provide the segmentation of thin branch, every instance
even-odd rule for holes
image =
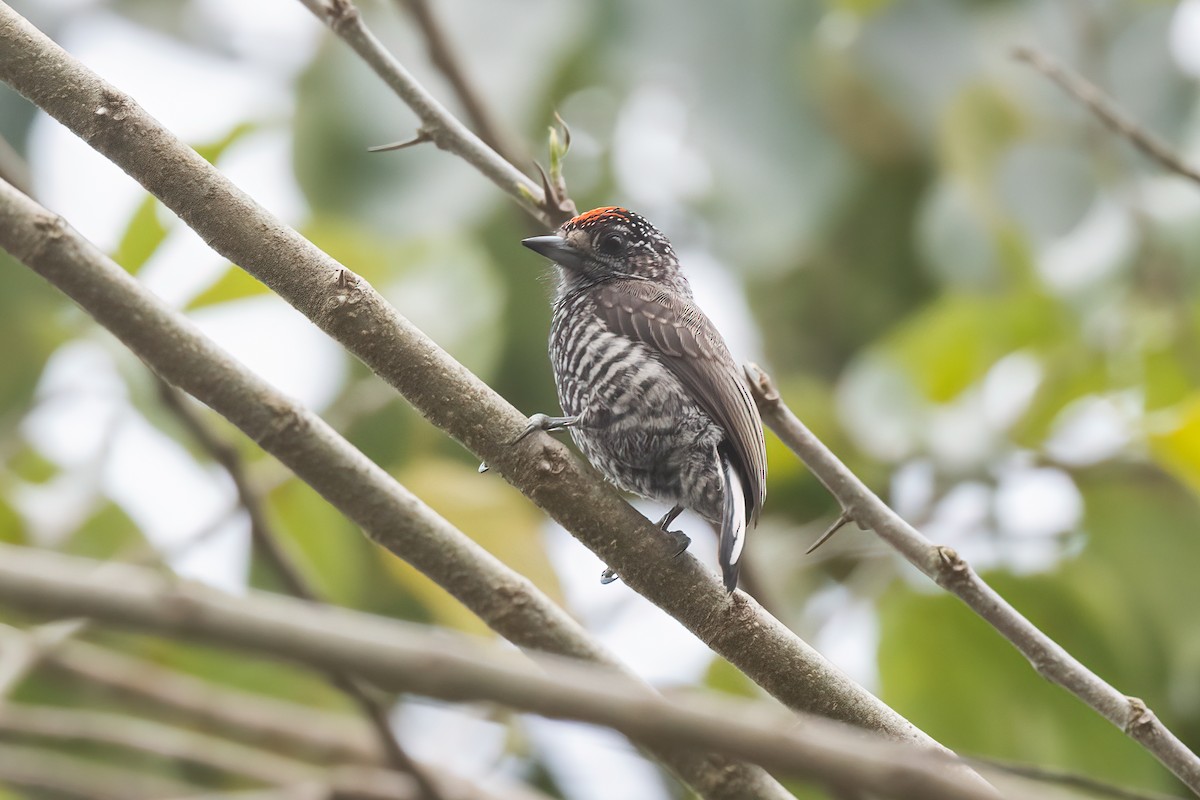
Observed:
[[[951,548],[933,544],[891,509],[821,443],[787,407],[770,377],[754,364],[746,366],[751,388],[766,424],[797,454],[857,524],[873,531],[931,579],[963,601],[1018,649],[1040,675],[1068,690],[1148,750],[1195,793],[1200,794],[1200,761],[1138,698],[1127,697],[1100,678],[1029,621],[995,591]]]
[[[1105,782],[1090,776],[1046,767],[996,759],[973,756],[963,760],[981,767],[998,770],[1039,783],[1052,784],[1082,790],[1090,795],[1108,797],[1118,800],[1180,800],[1177,796],[1152,791],[1130,789]]]
[[[445,77],[462,106],[466,116],[483,142],[493,149],[500,157],[511,164],[518,163],[524,160],[516,157],[489,110],[480,93],[469,78],[432,5],[428,0],[398,0],[400,4],[415,20],[427,45],[431,62]]]
[[[306,763],[260,749],[184,729],[130,716],[97,711],[85,711],[45,706],[34,706],[8,702],[0,715],[0,733],[66,741],[86,741],[135,750],[173,761],[183,761],[271,785],[282,785],[321,777],[322,771]]]
[[[95,760],[75,757],[38,748],[0,743],[0,783],[51,793],[56,797],[80,798],[80,800],[160,800],[164,798],[190,797],[198,792],[196,787],[162,777],[156,777],[102,763]]]
[[[429,419],[494,468],[621,574],[624,583],[659,606],[785,705],[880,731],[898,740],[941,746],[838,670],[743,593],[727,595],[712,571],[687,554],[674,559],[654,526],[550,436],[537,435],[514,447],[512,443],[528,420],[394,310],[370,286],[265,211],[146,113],[135,101],[104,82],[13,12],[0,4],[0,76],[132,175],[225,257],[265,283],[397,389]],[[432,577],[509,639],[524,646],[610,661],[563,611],[525,602],[530,586],[498,563],[416,500],[311,415],[247,375],[227,387],[228,359],[201,348],[227,368],[215,371],[206,357],[184,370],[179,365],[188,348],[172,346],[164,330],[178,330],[174,320],[158,311],[142,312],[142,290],[121,271],[104,303],[88,302],[100,274],[89,248],[64,242],[68,230],[45,211],[26,208],[0,230],[32,262],[41,252],[58,253],[53,265],[39,267],[164,376],[218,410],[292,468],[373,537]],[[749,791],[733,787],[728,771],[716,776],[693,761],[688,781],[706,793],[745,798]],[[18,228],[18,219],[30,214],[39,220],[36,235]],[[244,408],[243,397],[267,398],[268,405]],[[138,314],[110,311],[127,307],[136,295]],[[331,448],[345,469],[328,463]],[[92,265],[86,270],[71,265],[79,258]]]
[[[1105,125],[1118,135],[1127,140],[1144,154],[1168,170],[1200,184],[1200,170],[1186,162],[1171,146],[1127,115],[1119,108],[1116,102],[1095,85],[1057,62],[1049,56],[1032,47],[1018,46],[1012,50],[1012,57],[1027,64],[1048,78],[1085,106]]]
[[[256,591],[237,598],[198,584],[180,582],[144,568],[130,567],[98,574],[94,562],[37,549],[0,545],[0,600],[34,613],[88,613],[96,620],[157,634],[236,646],[263,655],[330,669],[352,670],[379,685],[454,702],[491,701],[547,717],[576,719],[604,725],[636,738],[725,753],[753,761],[783,773],[900,798],[997,798],[995,793],[942,768],[949,756],[936,755],[923,748],[898,744],[849,726],[810,716],[800,718],[764,702],[693,696],[678,701],[645,690],[643,685],[620,672],[571,659],[518,652],[482,640],[330,606],[321,606]]]
[[[33,197],[32,178],[27,162],[5,138],[0,135],[0,179],[9,183],[27,195]]]
[[[0,244],[64,291],[162,376],[212,407],[292,470],[379,543],[421,570],[513,643],[525,648],[555,652],[615,665],[616,661],[569,616],[536,588],[426,506],[306,408],[283,395],[199,333],[194,324],[168,307],[58,218],[6,184],[0,183]],[[375,355],[390,358],[411,356],[413,344],[424,351],[420,360],[436,363],[446,356],[393,311],[384,321],[367,322],[367,307],[385,315],[389,308],[363,286],[354,298],[342,278],[344,269],[319,270],[329,259],[316,251],[296,233],[275,223],[257,231],[256,238],[277,254],[289,253],[297,258],[285,269],[322,298],[316,304],[334,309],[319,316],[351,326],[357,336],[381,346],[396,341],[398,349]],[[652,752],[704,796],[715,798],[786,798],[787,792],[760,769],[704,754],[651,746]],[[206,177],[218,181],[212,187],[235,215],[217,225],[228,232],[258,215],[249,201],[218,176],[199,172],[193,188],[207,194]],[[7,57],[7,7],[0,3],[0,70],[25,56]],[[519,415],[496,398],[496,418],[509,414],[509,427],[517,427]],[[450,360],[453,377],[483,386],[460,366]],[[132,122],[126,111],[101,105],[102,115]],[[208,163],[183,147],[193,169],[208,169]],[[148,162],[160,166],[172,162],[164,149]],[[105,103],[119,102],[112,90],[100,88]],[[646,526],[650,525],[623,502],[618,504]],[[76,75],[65,86],[78,86],[88,78]],[[411,362],[390,365],[413,374]],[[539,475],[544,468],[526,463],[525,469]],[[306,262],[314,270],[297,269]],[[336,293],[325,300],[325,289]]]
[[[420,120],[420,131],[440,148],[462,158],[517,201],[520,206],[546,226],[553,228],[562,222],[547,205],[541,188],[493,150],[434,98],[379,41],[363,22],[359,10],[350,0],[300,0],[309,10],[351,46],[359,55],[409,107]]]
[[[69,641],[46,655],[46,665],[128,697],[145,700],[183,715],[189,722],[219,729],[228,733],[300,754],[310,763],[351,762],[375,765],[383,763],[377,740],[359,718],[345,713],[326,711],[217,684],[103,647],[80,641]]]

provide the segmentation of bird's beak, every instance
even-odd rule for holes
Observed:
[[[577,268],[582,264],[583,258],[582,253],[558,235],[546,235],[527,238],[520,242],[526,247],[552,260],[563,267],[572,269]]]

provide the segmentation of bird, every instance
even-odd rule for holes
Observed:
[[[668,238],[642,216],[620,206],[603,206],[572,217],[553,234],[523,239],[521,244],[556,263],[558,276],[549,336],[549,354],[563,416],[532,414],[520,439],[537,430],[568,430],[575,444],[594,467],[619,489],[672,506],[656,524],[677,541],[677,556],[687,548],[691,538],[668,527],[685,508],[692,510],[717,528],[719,562],[726,592],[735,591],[747,530],[756,524],[766,496],[766,458],[762,422],[743,374],[714,325],[695,303],[693,292]],[[615,571],[606,568],[601,582],[616,580]]]

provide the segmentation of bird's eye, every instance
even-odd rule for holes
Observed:
[[[613,256],[621,254],[625,247],[625,239],[621,234],[611,233],[603,236],[598,242],[597,247],[599,253],[609,256]]]

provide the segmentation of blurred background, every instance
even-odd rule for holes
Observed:
[[[1009,51],[1029,43],[1088,75],[1139,122],[1200,163],[1200,1],[857,0],[731,4],[445,0],[430,4],[511,158],[525,171],[546,158],[547,128],[557,110],[573,134],[565,175],[579,209],[617,203],[641,212],[672,238],[704,306],[740,357],[764,364],[797,414],[882,497],[935,541],[955,547],[1023,613],[1119,690],[1142,698],[1195,750],[1200,736],[1200,188],[1145,160]],[[357,58],[294,0],[9,0],[25,16],[212,160],[248,193],[370,282],[415,323],[526,413],[558,410],[545,353],[552,283],[548,266],[517,243],[537,230],[506,196],[465,164],[429,145],[382,155],[365,148],[413,135],[416,119]],[[696,685],[753,696],[757,689],[674,622],[622,585],[599,586],[600,561],[437,430],[303,318],[214,253],[130,179],[8,89],[0,86],[4,164],[30,191],[262,375],[313,408],[434,508],[564,604],[621,657],[661,687]],[[233,591],[280,586],[250,554],[247,520],[229,479],[165,404],[145,367],[39,278],[0,254],[0,539],[95,557],[142,560]],[[1149,790],[1181,792],[1163,768],[1107,722],[1041,678],[987,625],[852,525],[810,557],[802,553],[836,516],[836,503],[771,434],[767,512],[747,551],[771,606],[799,635],[932,736],[958,752],[1055,768]],[[412,754],[482,780],[513,777],[563,799],[680,797],[684,791],[618,737],[584,726],[408,699],[396,702],[392,719]],[[417,572],[375,547],[304,485],[206,411],[209,424],[239,449],[287,547],[331,601],[375,613],[483,633],[481,624]],[[114,653],[217,684],[353,717],[350,704],[317,675],[210,649],[95,630],[82,637]],[[11,693],[29,706],[110,710],[199,730],[208,724],[50,658]],[[107,746],[46,738],[0,722],[0,738],[222,790],[245,788],[246,778]],[[415,75],[457,113],[464,113],[406,2],[362,2],[367,22]],[[714,546],[698,518],[681,518],[697,556],[715,566]],[[0,620],[24,629],[32,621],[0,608]]]

